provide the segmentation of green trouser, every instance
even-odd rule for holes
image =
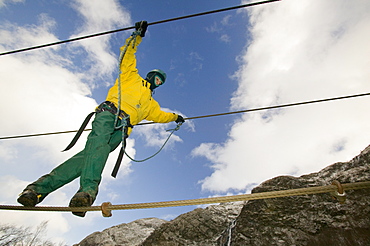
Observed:
[[[92,130],[88,137],[84,150],[78,153],[51,171],[50,173],[43,176],[33,183],[28,185],[26,189],[31,189],[41,195],[40,202],[50,193],[79,177],[80,177],[80,188],[78,192],[87,192],[95,201],[98,191],[98,187],[101,180],[101,175],[110,152],[111,152],[118,147],[122,140],[122,131],[114,128],[115,115],[107,111],[103,111],[96,114],[94,121],[92,123]]]

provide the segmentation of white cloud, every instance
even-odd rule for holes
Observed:
[[[1,56],[2,64],[0,71],[1,82],[5,88],[0,91],[0,100],[3,105],[0,109],[3,119],[1,126],[3,136],[17,135],[75,129],[87,113],[94,109],[96,102],[88,97],[91,93],[89,88],[80,80],[79,75],[68,70],[65,65],[71,62],[58,54],[58,48],[39,50],[32,52],[27,52],[15,55]],[[0,42],[0,49],[5,50],[4,44],[10,48],[19,48],[19,44],[23,47],[57,40],[50,31],[51,25],[42,23],[38,26],[31,26],[23,27],[7,24],[1,26],[1,33],[7,35],[1,35]],[[37,146],[44,150],[47,156],[53,156],[52,152],[60,151],[60,142],[56,142],[54,138],[40,138],[26,140],[21,144],[12,140],[1,143],[14,153],[19,152],[20,146]],[[65,136],[57,139],[67,141],[71,136]]]
[[[0,92],[0,103],[4,106],[0,108],[2,119],[0,123],[1,135],[6,136],[60,131],[76,129],[87,113],[94,109],[96,102],[88,96],[91,92],[89,87],[82,83],[79,76],[66,68],[72,62],[58,53],[61,47],[55,47],[1,57],[0,78],[3,88]],[[70,134],[56,136],[27,138],[20,140],[2,140],[1,145],[0,166],[6,176],[1,176],[0,181],[2,188],[0,198],[3,204],[15,204],[18,195],[29,182],[33,181],[82,148],[84,139],[80,141],[74,150],[69,153],[60,153],[71,138]],[[17,26],[9,23],[0,26],[0,49],[4,51],[57,41],[58,40],[53,33],[54,22],[51,18],[43,16],[40,20],[39,25]],[[70,225],[63,213],[24,212],[0,211],[3,223],[13,223],[19,225],[35,227],[45,220],[50,222],[48,226],[48,235],[55,239],[60,237],[70,229]],[[58,205],[67,204],[72,192],[78,188],[74,184],[72,190],[66,189],[56,191],[45,200],[45,205],[50,204]]]
[[[233,15],[229,15],[225,16],[221,21],[221,23],[223,26],[227,26],[230,25],[230,20],[232,16]]]
[[[16,226],[21,226],[36,228],[41,222],[47,221],[48,223],[47,229],[48,235],[53,238],[52,242],[58,243],[63,241],[61,235],[67,232],[70,228],[66,219],[61,213],[39,212],[30,212],[24,211],[12,212],[4,210],[0,211],[0,215],[2,219],[2,223],[7,223]],[[0,176],[0,184],[2,188],[0,191],[1,204],[11,204],[16,198],[18,193],[23,189],[27,182],[20,180],[12,175]],[[58,194],[50,199],[48,204],[61,204],[61,202],[66,202],[66,195],[62,192],[58,191]]]
[[[98,103],[89,96],[98,79],[111,77],[112,72],[116,67],[116,59],[113,55],[107,42],[110,36],[106,37],[73,44],[73,49],[71,45],[57,46],[0,57],[1,61],[0,72],[0,80],[3,88],[0,92],[0,113],[3,119],[0,123],[1,137],[8,136],[74,130],[78,128],[87,114],[94,110]],[[0,176],[0,183],[3,188],[0,193],[1,204],[16,204],[17,197],[27,184],[35,180],[82,149],[86,140],[87,133],[85,132],[75,147],[67,152],[60,152],[69,142],[74,134],[65,134],[42,137],[2,140],[0,154],[0,167],[7,176]],[[39,16],[39,24],[21,26],[11,23],[0,23],[0,51],[5,51],[58,41],[55,31],[56,24],[54,19],[44,14]],[[100,1],[81,1],[76,10],[80,11],[84,17],[83,26],[76,32],[76,36],[112,29],[118,25],[126,25],[130,22],[130,18],[126,11],[119,7],[117,1],[104,1],[104,6],[99,6]],[[73,233],[72,227],[79,226],[86,228],[95,217],[89,217],[80,222],[70,214],[60,213],[26,212],[0,211],[4,223],[10,222],[28,226],[35,226],[48,219],[48,236],[55,238],[63,237],[64,233]],[[50,194],[41,205],[51,204],[61,206],[68,205],[69,201],[78,188],[78,180]],[[107,179],[117,157],[117,150],[109,159],[107,163],[107,171],[103,172],[104,185],[100,188],[104,190],[112,179]],[[123,161],[119,175],[123,176],[130,173],[130,165],[128,161]],[[130,139],[128,148],[129,152],[134,154],[134,141]],[[75,63],[81,62],[85,67],[80,69]]]
[[[12,3],[17,3],[26,1],[24,0],[0,0],[0,8],[7,6],[7,4]]]
[[[239,87],[231,100],[231,109],[235,110],[362,93],[370,91],[370,47],[367,41],[370,37],[368,30],[370,23],[370,1],[349,1],[287,0],[268,5],[249,9],[250,22],[249,31],[252,39],[243,55],[239,58],[242,62],[236,76],[239,81]],[[367,113],[369,98],[362,98],[263,112],[243,115],[232,127],[227,141],[222,144],[204,143],[193,151],[193,156],[204,156],[210,163],[213,173],[202,181],[202,189],[216,192],[226,192],[233,189],[240,190],[246,189],[250,184],[257,183],[281,174],[300,174],[317,171],[325,166],[337,161],[346,161],[357,154],[370,143],[369,124],[370,118]]]
[[[167,130],[171,130],[170,129],[169,125],[165,124],[150,124],[152,125],[140,126],[140,131],[137,131],[137,133],[140,137],[144,138],[147,145],[148,146],[156,147],[160,148],[162,146],[169,136],[171,132],[167,132]],[[166,144],[166,148],[173,145],[176,142],[182,142],[182,141],[179,136],[177,136],[174,132],[171,137],[168,143]],[[173,129],[176,126],[172,126]]]
[[[230,36],[226,34],[222,34],[224,35],[221,35],[220,40],[225,43],[230,43],[231,41]]]
[[[0,39],[1,43],[0,50],[5,51],[29,47],[37,45],[59,41],[52,32],[56,24],[54,20],[45,14],[40,14],[38,17],[38,25],[31,24],[21,27],[8,22],[2,23],[0,31],[1,37]],[[47,54],[50,49],[55,50],[59,48],[59,46],[54,46],[49,49],[40,49],[39,48],[39,52],[32,54],[35,56],[39,54],[43,55]]]
[[[76,0],[72,5],[75,10],[79,12],[83,20],[81,27],[73,37],[78,37],[97,33],[118,28],[126,27],[130,24],[131,20],[129,13],[115,0],[106,1],[92,0],[93,1]],[[92,86],[96,84],[96,78],[100,79],[105,78],[109,81],[114,81],[111,76],[112,72],[116,72],[117,65],[117,59],[112,52],[109,52],[109,39],[110,35],[105,35],[98,38],[93,38],[76,43],[73,45],[78,47],[83,46],[87,52],[88,58],[91,62],[89,71],[84,75],[87,76],[85,80],[89,82]]]
[[[204,60],[199,54],[199,53],[192,51],[189,55],[189,59],[188,59],[190,63],[193,68],[193,69],[191,70],[196,71],[202,70],[203,66],[203,60]]]
[[[207,32],[212,33],[216,33],[220,35],[219,40],[225,43],[230,43],[231,41],[231,39],[229,35],[225,33],[227,29],[231,24],[230,25],[230,20],[232,16],[233,15],[227,15],[218,23],[219,22],[214,22],[213,25],[205,28]]]
[[[215,21],[212,26],[208,27],[205,28],[207,32],[213,33],[222,31],[222,30]]]

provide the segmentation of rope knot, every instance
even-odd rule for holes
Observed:
[[[109,206],[113,205],[109,202],[104,202],[103,204],[102,202],[101,209],[103,217],[110,217],[112,216],[111,209],[110,211]]]
[[[339,181],[335,180],[332,183],[333,186],[334,184],[337,188],[337,191],[335,191],[331,193],[335,200],[336,199],[339,203],[344,204],[346,200],[346,194],[342,185]]]

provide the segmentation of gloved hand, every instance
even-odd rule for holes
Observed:
[[[184,123],[185,122],[184,118],[180,115],[178,115],[177,119],[174,121],[177,123]]]
[[[147,21],[139,21],[141,22],[137,22],[136,21],[135,26],[136,31],[139,31],[140,33],[140,34],[141,37],[145,37],[145,33],[147,29],[148,25]]]

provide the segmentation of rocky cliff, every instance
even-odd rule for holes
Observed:
[[[156,218],[147,218],[134,221],[130,223],[126,223],[111,227],[101,232],[96,232],[88,236],[79,243],[73,246],[102,246],[135,245],[139,245],[152,233],[161,225],[167,221]]]
[[[370,246],[370,189],[346,191],[347,199],[343,205],[337,201],[328,193],[249,201],[244,203],[230,203],[210,206],[204,209],[200,208],[179,216],[170,222],[157,219],[148,219],[140,220],[110,228],[102,232],[95,232],[76,245],[82,246],[89,245],[140,245],[144,246],[151,245],[188,245],[286,245],[363,245]],[[306,175],[300,177],[282,176],[271,179],[254,188],[252,193],[328,185],[334,180],[344,183],[370,181],[370,146],[350,161],[331,165],[317,173]],[[131,238],[125,238],[128,234]]]

